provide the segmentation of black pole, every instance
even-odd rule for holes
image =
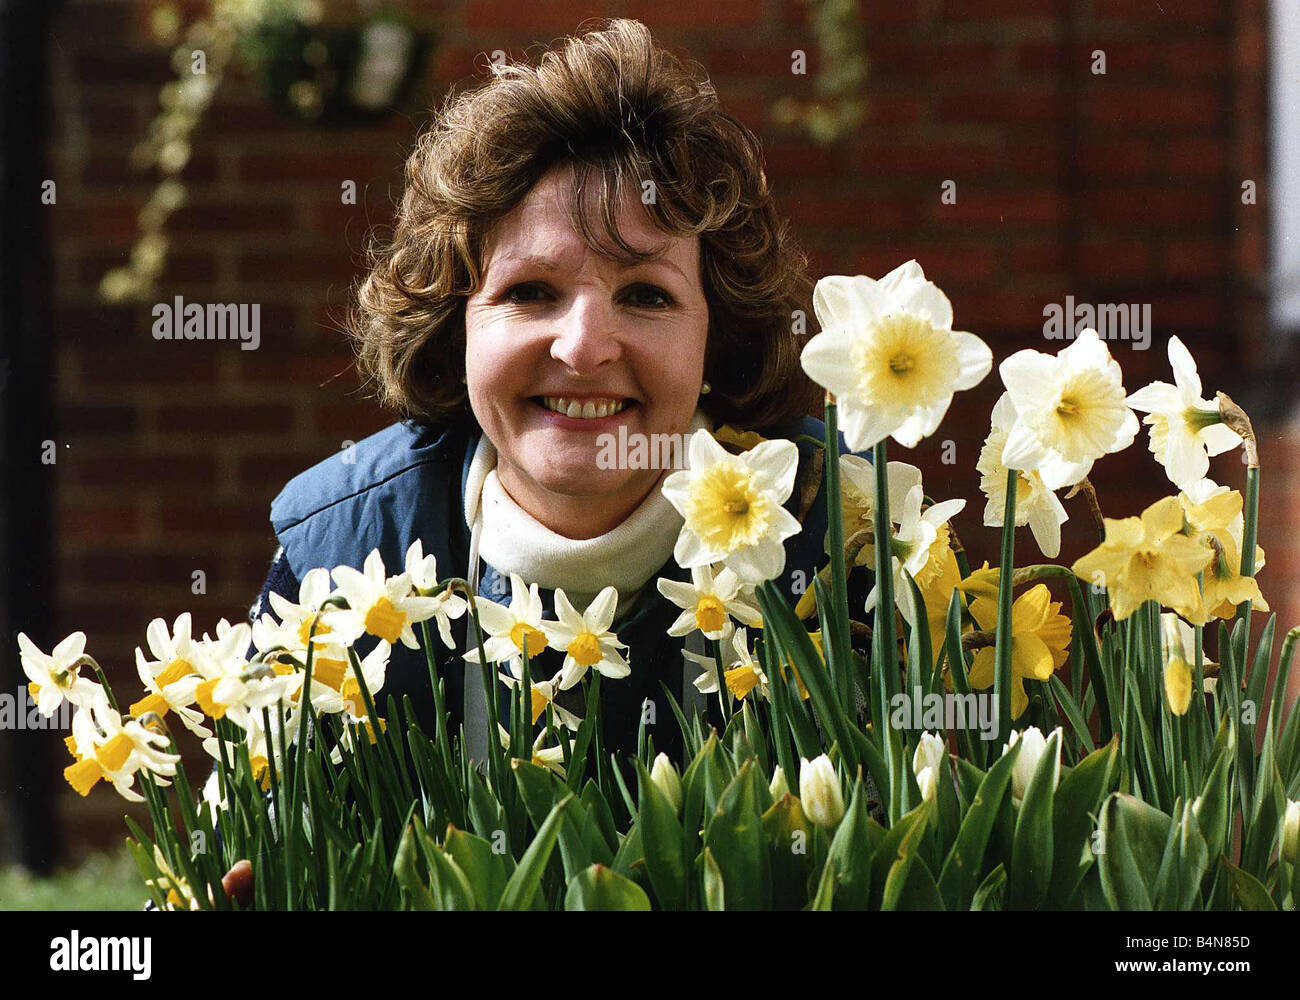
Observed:
[[[0,237],[0,472],[0,696],[15,699],[14,711],[26,717],[25,680],[17,654],[16,632],[23,631],[48,652],[52,625],[49,602],[53,590],[51,513],[56,465],[42,464],[42,442],[55,438],[52,427],[49,294],[51,273],[47,242],[49,223],[58,207],[56,190],[53,205],[45,181],[53,179],[45,156],[49,107],[46,56],[54,4],[51,0],[0,0]],[[59,846],[54,816],[57,785],[56,731],[29,728],[0,727],[0,858],[46,873],[57,859]]]

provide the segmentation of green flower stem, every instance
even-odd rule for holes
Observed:
[[[450,741],[446,721],[445,693],[438,673],[429,623],[427,619],[420,623],[421,635],[426,655],[426,662],[435,704],[435,730],[436,740],[443,762],[445,773],[449,776],[455,774],[450,749]]]
[[[1011,664],[1012,642],[1011,623],[1014,562],[1014,537],[1018,471],[1010,468],[1007,473],[1006,494],[1002,532],[995,651],[994,691],[998,713],[999,742],[1006,743],[1011,727],[1011,689],[1012,679]]]
[[[886,443],[882,441],[875,445],[873,455],[875,490],[873,518],[874,552],[877,598],[875,613],[875,634],[880,637],[879,647],[882,655],[882,662],[872,665],[873,671],[880,670],[882,678],[885,703],[882,707],[882,719],[887,718],[888,698],[896,693],[899,682],[896,644],[894,628],[895,606],[892,566],[892,535],[888,495],[887,460]]]
[[[1246,491],[1244,506],[1244,522],[1240,563],[1240,576],[1253,577],[1255,573],[1256,547],[1258,524],[1259,484],[1260,470],[1256,465],[1247,469]],[[1249,633],[1252,602],[1248,600],[1237,606],[1236,619],[1242,623],[1242,646],[1237,660],[1243,673],[1248,667]]]
[[[829,557],[832,613],[826,617],[834,626],[830,634],[823,637],[824,642],[835,644],[835,656],[827,660],[836,664],[839,669],[832,679],[842,710],[853,715],[853,683],[848,629],[847,574],[845,559],[841,501],[841,486],[838,444],[839,440],[837,407],[832,396],[827,394],[824,410],[826,443],[824,471],[827,511]]]

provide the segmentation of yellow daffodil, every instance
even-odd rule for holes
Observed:
[[[1012,719],[1020,718],[1030,701],[1024,689],[1024,680],[1045,681],[1063,665],[1068,656],[1071,633],[1071,619],[1060,613],[1061,603],[1052,601],[1049,587],[1038,583],[1016,599],[1012,605],[1011,628],[1012,637],[1011,666],[1012,674],[1011,697]],[[988,689],[994,685],[996,665],[994,647],[990,646],[976,650],[969,677],[970,687],[977,689]],[[982,630],[995,631],[997,624],[997,601],[980,596],[971,602],[970,613]]]
[[[1209,458],[1240,446],[1243,439],[1223,423],[1217,401],[1202,398],[1202,384],[1194,359],[1176,335],[1168,341],[1168,356],[1175,378],[1175,386],[1158,380],[1129,395],[1128,406],[1148,414],[1142,421],[1150,427],[1149,447],[1173,483],[1181,489],[1205,476],[1209,467]]]
[[[363,634],[370,634],[393,644],[399,641],[412,650],[420,648],[411,625],[435,616],[441,608],[440,600],[412,594],[411,578],[404,572],[390,578],[386,577],[384,564],[378,550],[373,550],[366,558],[362,572],[347,566],[336,567],[332,573],[338,592],[347,600],[348,608],[326,612],[323,617],[324,623],[338,633],[332,640],[348,646]]]
[[[64,769],[65,780],[84,798],[100,780],[107,780],[123,798],[136,803],[145,799],[133,789],[136,772],[144,769],[160,784],[169,784],[165,779],[175,774],[180,757],[165,750],[171,742],[166,734],[146,727],[134,719],[123,720],[101,697],[91,705],[80,708],[73,718],[71,735],[65,741],[76,762]]]
[[[816,282],[813,306],[822,330],[807,343],[800,357],[804,370],[813,380],[835,394],[839,409],[841,430],[851,450],[866,450],[889,436],[909,449],[936,430],[957,391],[974,387],[991,371],[992,355],[987,345],[972,333],[953,330],[951,302],[935,284],[927,280],[920,265],[912,259],[877,281],[865,276],[827,276]]]
[[[41,716],[50,717],[64,701],[79,707],[90,705],[103,690],[98,683],[79,675],[87,636],[78,630],[59,642],[48,655],[44,653],[23,633],[18,633],[21,666],[29,680],[29,692]]]
[[[1021,350],[1002,362],[999,370],[1016,416],[1001,454],[1004,467],[1038,471],[1049,491],[1078,483],[1089,472],[1094,462],[1104,455],[1122,450],[1131,444],[1139,427],[1136,417],[1126,404],[1120,368],[1095,330],[1082,330],[1072,344],[1055,356],[1032,350]]]
[[[727,687],[736,698],[743,699],[755,691],[760,698],[767,699],[770,695],[767,676],[751,654],[747,639],[747,629],[741,628],[736,630],[732,638],[732,644],[736,658],[723,674]]]
[[[572,731],[577,731],[582,721],[577,715],[558,704],[555,699],[561,689],[559,685],[561,673],[549,679],[530,679],[530,722],[535,723],[545,714],[547,707],[551,707],[555,719]],[[509,662],[510,673],[499,672],[499,679],[512,689],[522,683],[522,657],[514,657]]]
[[[565,653],[565,658],[559,677],[559,689],[567,690],[578,684],[589,668],[613,679],[625,677],[630,673],[630,666],[619,650],[627,648],[610,629],[618,601],[616,588],[609,586],[600,591],[583,613],[577,613],[562,588],[555,591],[555,605],[558,621],[541,623],[546,637],[552,647]]]
[[[784,539],[800,531],[799,521],[783,506],[793,491],[798,462],[798,448],[789,440],[768,440],[737,456],[729,453],[704,429],[691,436],[689,448],[689,468],[674,472],[665,479],[661,490],[685,520],[674,549],[674,559],[684,569],[721,562],[733,571],[743,583],[753,585],[777,576],[785,565]]]
[[[191,633],[191,616],[186,612],[177,617],[171,631],[162,618],[154,619],[147,628],[146,639],[153,659],[147,658],[140,646],[135,649],[137,673],[147,692],[146,696],[130,706],[130,714],[138,718],[150,712],[163,716],[173,711],[187,728],[202,739],[211,733],[202,723],[203,714],[192,708],[196,695],[196,689],[202,678],[194,664],[199,654],[194,648]]]
[[[1101,545],[1075,562],[1071,570],[1079,578],[1108,590],[1111,610],[1117,620],[1127,619],[1145,600],[1154,600],[1194,622],[1205,623],[1205,612],[1195,574],[1206,568],[1215,553],[1209,546],[1182,533],[1185,518],[1177,498],[1168,496],[1146,509],[1139,518],[1103,519],[1107,538]]]
[[[1193,621],[1201,626],[1211,618],[1231,618],[1235,613],[1237,604],[1250,600],[1254,611],[1268,611],[1269,607],[1253,577],[1243,577],[1240,573],[1244,524],[1243,499],[1240,493],[1203,479],[1189,485],[1178,497],[1192,536],[1213,548],[1215,555],[1204,573],[1203,584],[1205,619]],[[1265,565],[1265,551],[1258,544],[1255,549],[1255,572]]]
[[[744,586],[734,572],[725,566],[715,574],[712,566],[702,565],[691,569],[692,579],[690,583],[664,578],[657,579],[657,588],[662,595],[683,610],[668,630],[669,635],[679,637],[699,629],[707,639],[725,639],[732,617],[751,627],[761,626],[761,614],[751,601],[752,589]]]
[[[518,574],[511,573],[512,596],[509,606],[500,605],[481,597],[476,597],[474,604],[484,631],[483,642],[483,654],[489,663],[502,663],[522,655],[526,651],[531,659],[537,657],[548,645],[542,622],[543,607],[537,583],[526,584]],[[479,663],[479,651],[474,644],[472,624],[468,634],[470,647],[463,657],[470,662]]]
[[[1045,557],[1054,558],[1060,554],[1060,527],[1069,517],[1053,490],[1049,489],[1037,469],[1017,471],[1015,521],[1017,526],[1029,525],[1034,538]],[[982,447],[976,467],[981,474],[980,488],[988,498],[983,518],[985,526],[1002,527],[1005,515],[1008,467],[1002,461],[1003,450],[1016,420],[1015,408],[1008,393],[1004,393],[992,411],[991,430]]]
[[[429,594],[439,586],[435,555],[424,555],[422,541],[417,538],[409,547],[406,556],[405,568],[415,590],[419,595],[435,602],[432,616],[436,622],[441,639],[448,648],[453,648],[455,644],[450,628],[450,621],[461,617],[469,607],[464,598],[447,589],[442,591],[435,597],[429,598]]]
[[[202,678],[194,688],[195,702],[204,713],[214,719],[227,718],[246,730],[249,725],[249,717],[281,702],[288,702],[302,686],[304,675],[295,670],[277,670],[273,664],[249,661],[246,656],[250,646],[252,630],[246,622],[231,626],[223,620],[218,627],[218,637],[214,640],[205,636],[198,649],[194,664]]]
[[[932,652],[937,657],[946,636],[946,618],[953,591],[961,588],[960,569],[954,552],[947,541],[937,555],[935,562],[937,572],[929,575],[924,585],[920,587],[928,621]]]

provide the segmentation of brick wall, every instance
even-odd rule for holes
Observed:
[[[673,0],[410,1],[406,7],[434,20],[440,41],[423,92],[434,96],[473,72],[476,55],[499,47],[518,55],[527,44],[569,33],[589,14],[640,17],[674,50],[696,57],[711,71],[726,106],[762,135],[777,195],[813,255],[814,273],[880,274],[913,256],[954,300],[957,325],[983,335],[1000,359],[1021,346],[1056,349],[1041,336],[1043,305],[1065,300],[1151,304],[1156,348],[1145,353],[1116,347],[1130,389],[1165,373],[1164,338],[1177,332],[1197,355],[1207,386],[1249,396],[1262,316],[1257,292],[1266,234],[1263,1],[1186,0],[1174,6],[1142,0],[941,0],[864,4],[863,26],[871,62],[868,122],[853,139],[828,150],[769,122],[767,110],[778,97],[810,90],[819,56],[800,0],[716,0],[705,7]],[[242,73],[229,74],[198,132],[185,178],[192,201],[168,226],[173,246],[158,298],[262,304],[262,347],[245,353],[232,343],[153,341],[148,307],[108,308],[95,299],[100,275],[125,257],[151,179],[131,171],[127,156],[155,111],[158,87],[170,77],[167,54],[143,32],[142,3],[67,0],[55,24],[53,150],[59,204],[50,210],[55,266],[56,487],[58,545],[56,631],[87,630],[94,653],[124,680],[149,618],[192,609],[200,628],[244,615],[274,549],[267,505],[287,477],[388,421],[357,389],[337,326],[368,225],[386,221],[422,111],[367,128],[313,130],[278,120]],[[910,456],[926,469],[930,493],[973,500],[957,523],[975,557],[995,557],[995,538],[981,528],[975,462],[998,387],[996,376],[958,399],[942,431]],[[1300,516],[1295,430],[1266,440],[1268,507],[1266,590],[1280,607],[1300,576],[1283,530]],[[1114,516],[1135,513],[1165,487],[1143,443],[1096,469],[1104,508]],[[1238,196],[1244,177],[1258,181],[1260,205],[1243,207]],[[1088,532],[1067,525],[1066,558],[1082,552]],[[810,75],[790,75],[790,50],[808,49]],[[1214,471],[1233,486],[1244,479],[1235,460],[1220,460]],[[340,204],[340,183],[356,180],[360,204]],[[956,441],[956,466],[939,462],[941,443]],[[940,202],[944,181],[956,181],[956,204]],[[206,595],[191,594],[192,573],[206,574]],[[1096,49],[1105,52],[1106,75],[1090,72]]]

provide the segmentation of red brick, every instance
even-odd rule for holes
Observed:
[[[251,433],[267,435],[289,430],[292,425],[292,406],[276,404],[246,404],[221,407],[171,405],[162,407],[159,414],[159,431],[164,434],[212,434],[221,437],[234,434]]]
[[[626,0],[626,16],[642,21],[656,33],[668,28],[706,30],[749,27],[760,23],[763,17],[763,5],[752,0],[712,0],[706,5],[697,5],[676,0]],[[570,7],[599,14],[603,5],[593,3],[575,4]],[[527,6],[545,6],[544,0],[537,4]]]

